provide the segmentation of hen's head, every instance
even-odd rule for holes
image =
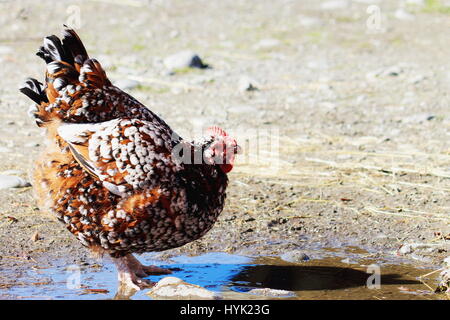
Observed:
[[[214,126],[207,129],[207,134],[211,136],[213,140],[209,147],[205,151],[204,155],[206,160],[211,164],[217,164],[225,174],[231,171],[233,167],[235,159],[235,154],[241,153],[241,149],[234,138],[230,137],[224,130],[218,127]]]

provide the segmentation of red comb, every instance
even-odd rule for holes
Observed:
[[[207,131],[213,135],[223,136],[227,136],[227,133],[221,128],[217,126],[212,126],[207,129]]]

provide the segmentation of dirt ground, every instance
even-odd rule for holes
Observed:
[[[129,92],[163,118],[183,137],[193,137],[199,126],[218,125],[234,133],[245,151],[231,173],[226,207],[217,224],[203,239],[160,255],[195,254],[210,251],[222,251],[247,255],[279,255],[290,250],[302,250],[313,257],[324,248],[360,247],[374,257],[390,257],[398,262],[439,267],[450,249],[450,120],[449,105],[450,73],[449,46],[450,4],[443,1],[296,1],[292,0],[226,1],[6,1],[0,3],[0,172],[27,178],[44,143],[42,133],[26,114],[31,102],[17,91],[25,77],[44,78],[44,63],[34,55],[44,36],[61,32],[63,23],[79,25],[77,29],[91,56],[98,58],[113,81],[133,83]],[[37,209],[30,187],[0,190],[0,284],[13,285],[31,266],[52,264],[57,258],[76,264],[90,259],[87,251],[51,216]],[[165,57],[186,49],[195,51],[211,68],[202,70],[184,69],[170,74],[163,63]],[[240,91],[244,76],[249,77],[258,90]]]

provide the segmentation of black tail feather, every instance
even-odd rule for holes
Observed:
[[[53,35],[49,36],[44,39],[44,45],[38,50],[37,55],[40,57],[48,64],[54,61],[60,61],[65,62],[73,66],[75,58],[78,57],[77,62],[79,61],[83,62],[88,59],[88,55],[84,46],[82,42],[74,30],[70,29],[66,26],[64,26],[63,36],[61,41],[57,36]]]
[[[69,59],[68,58],[61,43],[60,39],[57,36],[54,35],[44,38],[44,45],[40,47],[39,51],[37,53],[38,56],[45,60],[46,63],[49,63],[53,61],[63,61],[70,62],[65,60]]]
[[[23,86],[19,89],[20,91],[31,99],[38,104],[40,104],[43,102],[48,102],[48,98],[44,92],[43,84],[36,80],[37,79],[28,78],[25,82]]]
[[[85,60],[89,58],[86,50],[81,40],[78,36],[75,31],[71,29],[64,25],[65,28],[63,32],[62,44],[65,51],[67,55],[69,55],[72,59],[72,63],[75,58],[79,56],[78,61],[81,61],[81,66]]]

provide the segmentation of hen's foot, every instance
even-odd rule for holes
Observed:
[[[156,284],[153,282],[147,279],[143,279],[142,277],[137,274],[133,272],[119,271],[118,277],[120,284],[136,290],[139,290],[152,287]]]
[[[131,253],[127,255],[119,258],[112,258],[117,267],[118,271],[118,278],[120,283],[136,290],[140,290],[142,289],[151,287],[155,285],[155,283],[147,279],[142,279],[145,277],[151,275],[169,274],[173,272],[171,270],[158,267],[154,266],[145,266],[140,263]]]
[[[130,254],[122,257],[116,258],[112,258],[118,270],[118,279],[120,284],[136,290],[140,290],[145,288],[152,287],[155,283],[143,278],[149,275],[144,269],[144,266],[135,258]]]
[[[172,273],[172,271],[168,269],[162,268],[155,266],[145,266],[140,263],[133,255],[130,254],[125,257],[128,263],[133,269],[136,273],[138,275],[141,277],[145,277],[151,275],[155,275],[168,274]]]

